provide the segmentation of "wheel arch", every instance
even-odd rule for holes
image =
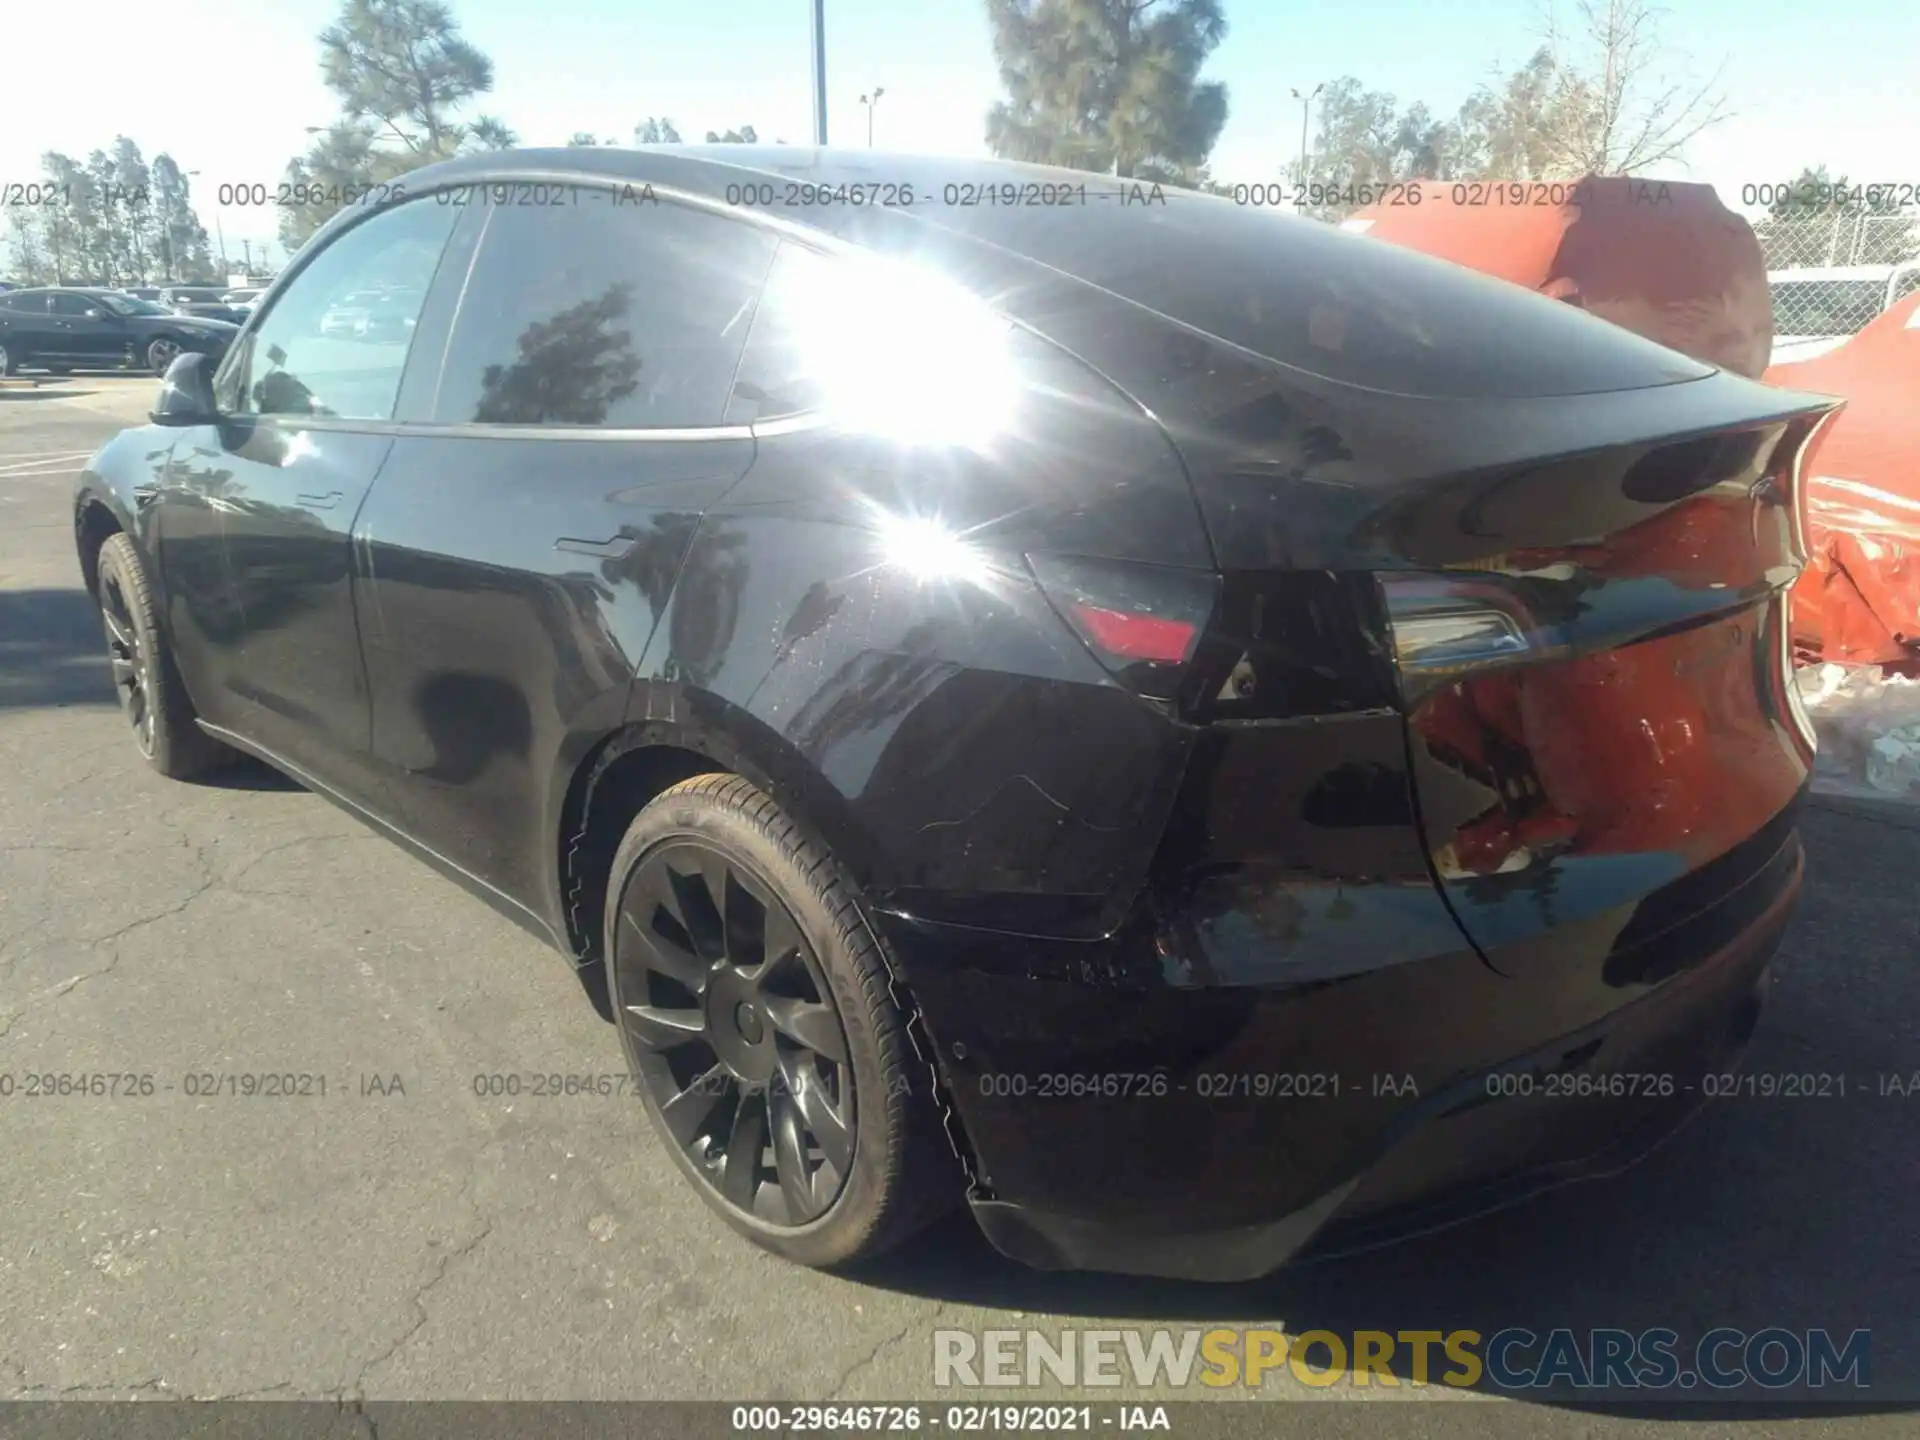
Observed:
[[[77,504],[74,513],[75,545],[85,587],[89,595],[98,600],[98,576],[100,551],[109,538],[120,533],[134,534],[113,506],[96,494],[83,494]]]
[[[812,838],[832,852],[863,892],[871,874],[871,844],[845,801],[789,743],[756,718],[711,696],[703,696],[704,704],[682,698],[671,717],[630,722],[604,737],[575,766],[565,787],[556,835],[556,888],[564,936],[577,966],[603,960],[601,926],[613,858],[630,823],[644,806],[673,785],[698,774],[720,772],[741,775],[769,795]]]

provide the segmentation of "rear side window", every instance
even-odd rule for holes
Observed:
[[[729,423],[745,423],[814,411],[824,406],[817,366],[810,363],[802,303],[807,287],[825,283],[824,270],[835,262],[818,252],[790,242],[781,243],[754,317],[751,334],[737,374],[726,417]]]
[[[441,423],[639,428],[697,428],[721,424],[757,300],[779,241],[745,222],[670,203],[592,199],[583,191],[577,204],[562,207],[504,206],[491,210],[455,321],[433,415]]]

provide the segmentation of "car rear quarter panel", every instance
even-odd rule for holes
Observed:
[[[817,824],[881,907],[952,921],[1041,934],[1098,934],[1125,912],[1162,830],[1191,735],[1161,711],[1118,686],[1053,610],[1021,558],[1036,549],[1205,563],[1204,539],[1181,473],[1159,432],[1131,406],[1090,413],[1083,399],[1058,386],[1027,412],[1027,424],[993,453],[905,447],[828,428],[762,436],[753,468],[703,525],[643,664],[632,717],[641,720],[686,712],[736,737],[786,789],[794,808]],[[938,574],[885,544],[890,522],[909,515],[963,539],[982,567],[973,575]]]

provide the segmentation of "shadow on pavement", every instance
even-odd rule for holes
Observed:
[[[997,1255],[962,1211],[911,1247],[861,1270],[862,1282],[948,1301],[1097,1323],[1284,1325],[1289,1334],[1426,1331],[1573,1330],[1584,1353],[1591,1329],[1673,1329],[1683,1370],[1708,1330],[1825,1329],[1842,1348],[1853,1330],[1870,1330],[1871,1385],[1720,1395],[1706,1386],[1651,1392],[1608,1391],[1605,1400],[1657,1402],[1677,1415],[1760,1414],[1751,1401],[1808,1414],[1842,1403],[1898,1410],[1920,1400],[1920,1229],[1912,1218],[1920,1174],[1920,987],[1910,938],[1920,934],[1920,903],[1910,830],[1817,808],[1804,819],[1811,875],[1802,908],[1776,962],[1774,993],[1746,1061],[1747,1074],[1845,1076],[1845,1093],[1795,1099],[1746,1097],[1716,1101],[1638,1168],[1388,1250],[1307,1264],[1252,1283],[1215,1286],[1106,1275],[1034,1272]],[[1541,1402],[1590,1405],[1604,1397],[1567,1388],[1526,1395]],[[1408,1345],[1395,1345],[1388,1367],[1404,1381],[1412,1375]],[[1328,1351],[1315,1348],[1307,1363],[1325,1368]],[[1432,1375],[1451,1369],[1434,1346]]]
[[[87,707],[118,709],[118,701],[107,662],[104,638],[97,609],[84,589],[0,590],[0,709]],[[233,763],[198,782],[217,788],[260,791],[292,791],[302,788],[298,783],[249,756],[238,756]]]
[[[0,590],[0,708],[87,706],[118,707],[98,612],[87,592],[77,588]]]

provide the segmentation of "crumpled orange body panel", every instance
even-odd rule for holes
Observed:
[[[1792,592],[1795,646],[1805,658],[1910,669],[1920,662],[1920,294],[1896,304],[1841,347],[1813,359],[1774,367],[1764,376],[1770,384],[1846,398],[1847,406],[1829,425],[1803,475],[1810,565]]]
[[[1748,221],[1723,205],[1711,185],[1607,177],[1580,181],[1516,185],[1427,181],[1393,193],[1387,202],[1358,211],[1348,226],[1559,298],[1710,364],[1756,379],[1765,371],[1773,340],[1772,310],[1763,251]]]

